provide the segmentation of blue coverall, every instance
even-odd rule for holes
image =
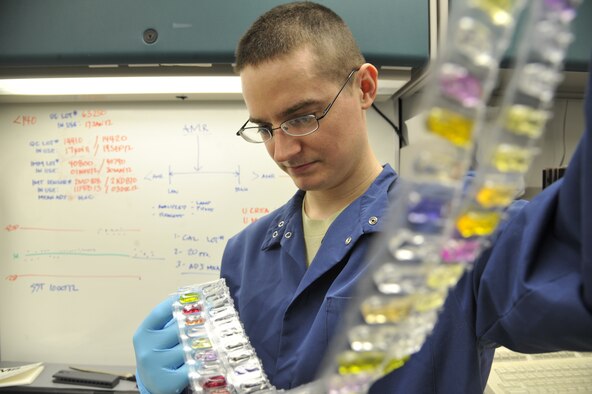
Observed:
[[[519,352],[544,352],[562,349],[592,351],[592,118],[591,82],[589,80],[585,114],[587,127],[564,178],[546,189],[531,202],[517,201],[508,211],[508,218],[497,233],[493,247],[485,252],[450,292],[433,332],[419,352],[403,366],[376,382],[370,393],[482,393],[485,388],[495,346],[502,345]],[[221,274],[226,280],[246,331],[272,383],[279,388],[291,388],[313,380],[357,280],[367,266],[369,248],[384,223],[389,196],[396,195],[399,182],[393,169],[387,165],[369,189],[338,216],[330,227],[310,268],[306,268],[301,208],[304,193],[300,191],[285,205],[254,223],[229,240],[223,256]]]

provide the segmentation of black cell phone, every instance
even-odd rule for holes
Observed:
[[[71,370],[61,370],[52,375],[54,383],[59,383],[79,385],[107,388],[113,388],[119,383],[120,377],[112,375],[99,373],[75,371]]]

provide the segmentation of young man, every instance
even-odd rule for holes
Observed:
[[[278,388],[291,388],[313,380],[349,298],[368,261],[367,251],[384,221],[388,201],[397,194],[397,176],[390,166],[381,166],[369,146],[365,114],[377,94],[377,69],[364,61],[347,27],[339,17],[324,7],[306,2],[278,6],[258,19],[238,44],[236,69],[240,73],[249,119],[238,132],[249,142],[262,142],[275,163],[292,178],[300,190],[282,207],[254,223],[228,241],[223,257],[221,275],[227,282],[246,331],[271,382]],[[495,347],[501,344],[526,353],[561,349],[592,350],[592,214],[589,203],[592,198],[592,149],[589,145],[591,101],[587,102],[588,130],[563,181],[552,186],[526,207],[525,201],[514,204],[494,244],[451,291],[432,336],[404,366],[374,383],[371,393],[475,393],[484,391]],[[165,301],[149,315],[134,336],[139,382],[143,391],[157,393],[181,392],[188,382],[175,325],[166,325],[171,319],[170,299]]]

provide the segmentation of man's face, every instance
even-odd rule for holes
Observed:
[[[341,93],[326,116],[320,122],[318,130],[309,135],[297,137],[291,136],[278,129],[274,131],[273,138],[265,143],[267,151],[280,168],[290,176],[298,188],[311,191],[336,189],[350,181],[366,149],[365,118],[360,103],[360,90],[354,73],[352,77],[353,89],[348,86]],[[243,93],[251,121],[256,124],[275,128],[285,121],[302,115],[313,114],[319,116],[335,96],[341,87],[339,83],[320,77],[310,52],[303,48],[291,55],[254,67],[246,67],[241,74]],[[351,70],[344,69],[343,74],[345,78]]]

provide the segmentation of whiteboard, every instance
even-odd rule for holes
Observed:
[[[131,338],[136,328],[155,305],[180,286],[218,279],[223,249],[228,238],[290,198],[296,190],[292,182],[271,160],[262,144],[248,144],[234,134],[249,115],[241,102],[144,102],[140,103],[82,103],[10,104],[0,107],[0,360],[113,365],[135,365]],[[381,161],[394,163],[395,140],[393,131],[374,115],[374,144],[380,147]]]

